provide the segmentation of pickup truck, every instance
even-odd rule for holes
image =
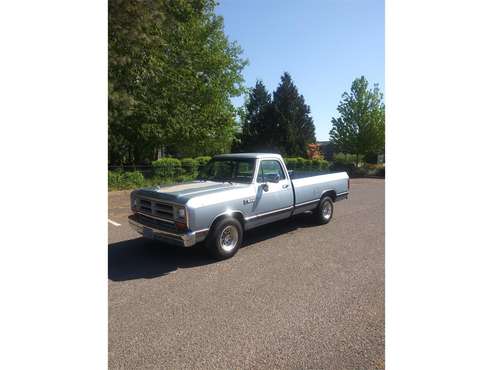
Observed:
[[[318,224],[327,224],[334,215],[334,202],[348,198],[349,188],[349,178],[346,172],[320,174],[305,176],[292,176],[292,172],[288,170],[281,156],[277,154],[249,153],[217,155],[201,169],[198,180],[179,184],[134,190],[130,197],[132,214],[128,218],[132,228],[145,237],[189,247],[203,241],[211,254],[218,259],[225,259],[233,256],[241,246],[244,232],[258,226],[288,218],[294,215],[311,211],[312,216]]]

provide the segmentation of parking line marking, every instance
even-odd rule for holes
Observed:
[[[118,223],[109,219],[108,218],[108,222],[112,224],[113,225],[119,227],[117,226],[121,226],[122,225]]]

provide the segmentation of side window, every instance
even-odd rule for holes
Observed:
[[[280,180],[284,180],[286,178],[283,170],[280,164],[277,160],[263,160],[260,165],[257,180],[257,182],[264,182],[273,181],[278,175]]]

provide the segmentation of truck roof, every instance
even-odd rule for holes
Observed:
[[[280,154],[270,153],[236,153],[232,154],[223,154],[214,156],[214,158],[239,158],[252,159],[267,158],[267,157],[271,158],[275,158],[282,159],[282,157]]]

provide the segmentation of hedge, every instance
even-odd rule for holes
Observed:
[[[211,157],[207,156],[201,156],[194,158],[184,158],[180,160],[175,158],[169,157],[162,158],[152,162],[153,172],[154,176],[166,179],[187,179],[191,176],[196,176],[199,169],[210,161]]]
[[[354,154],[335,153],[333,156],[333,161],[335,162],[342,163],[351,164],[356,162],[356,157],[358,157]],[[362,157],[360,156],[359,160],[362,160]]]
[[[330,166],[330,172],[339,172],[343,171],[347,172],[350,177],[385,177],[385,164],[368,164],[366,163],[359,167],[357,167],[352,163],[337,161]]]
[[[295,158],[284,158],[285,163],[287,168],[291,170],[295,168],[296,166],[297,159]]]
[[[181,162],[177,158],[165,157],[152,162],[152,164],[154,175],[163,178],[172,178],[178,176],[182,174]]]
[[[172,178],[183,175],[196,175],[198,170],[210,161],[211,157],[207,156],[200,156],[202,157],[190,158],[184,158],[180,160],[170,157],[162,158],[152,163],[153,169],[155,175],[164,178]],[[327,171],[330,167],[330,162],[320,159],[307,159],[300,157],[288,157],[284,159],[288,170],[309,171]]]
[[[108,187],[111,189],[124,189],[142,187],[145,181],[143,176],[141,172],[137,171],[128,172],[116,171],[108,171]]]
[[[192,158],[183,158],[181,161],[181,166],[184,174],[189,175],[196,174],[197,171],[199,166],[199,162],[196,160]]]
[[[205,156],[193,158],[184,158],[180,160],[175,158],[167,157],[152,162],[152,172],[146,174],[145,179],[141,171],[133,171],[125,172],[120,170],[114,171],[108,171],[108,186],[110,190],[127,189],[137,188],[145,186],[152,186],[160,184],[173,183],[193,180],[197,177],[198,170],[210,161],[211,157]],[[346,171],[350,177],[363,177],[370,176],[385,177],[385,165],[381,164],[365,164],[361,167],[357,167],[352,163],[340,155],[333,163],[319,159],[307,159],[299,157],[295,158],[291,157],[284,158],[288,170],[314,172],[333,172]]]
[[[209,156],[200,156],[195,158],[195,161],[197,161],[199,169],[204,166],[211,160],[211,157]]]
[[[308,171],[328,171],[330,164],[328,161],[320,159],[307,159],[299,157],[296,158],[288,157],[284,159],[286,165],[289,170]]]

